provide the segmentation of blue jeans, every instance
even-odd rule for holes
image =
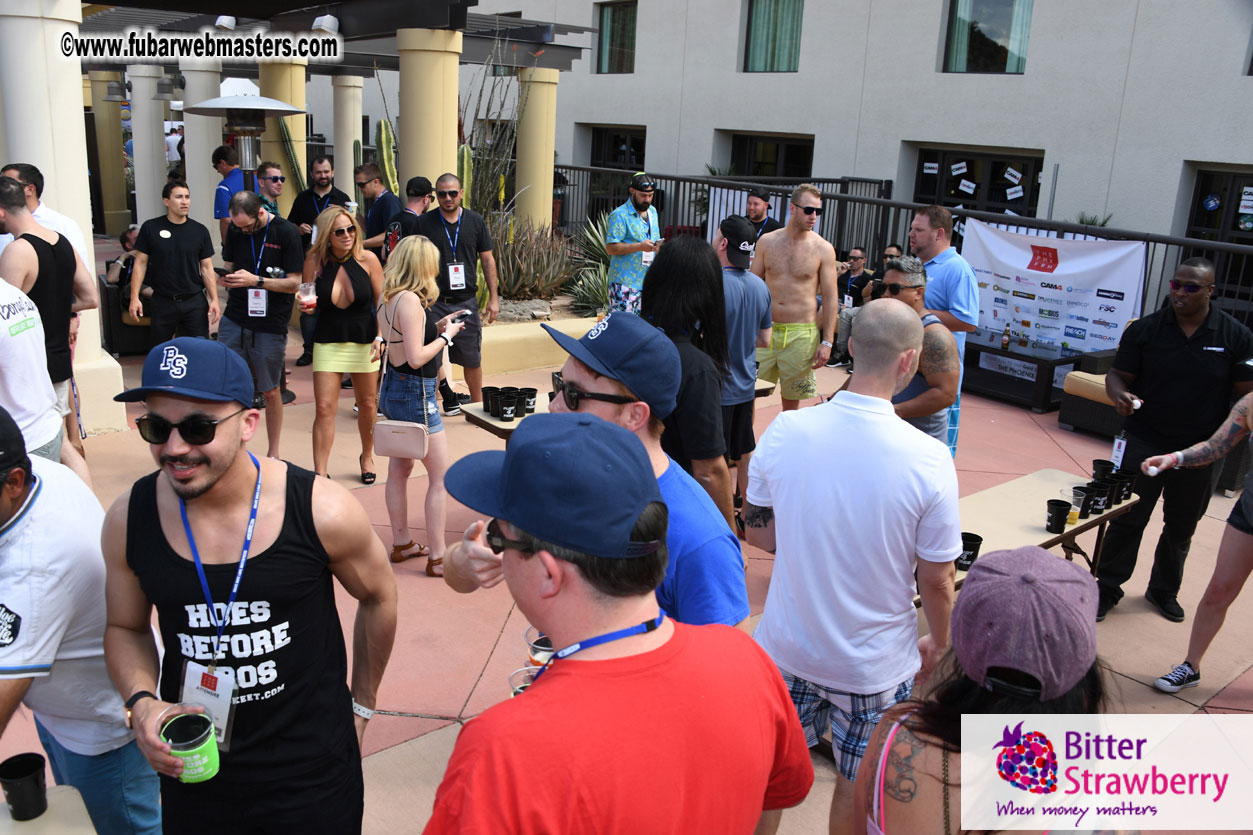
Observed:
[[[161,821],[159,800],[159,779],[133,740],[120,748],[95,756],[77,754],[63,747],[36,719],[37,730],[57,784],[71,785],[80,792],[95,828],[100,835],[139,833],[146,835],[161,835]]]

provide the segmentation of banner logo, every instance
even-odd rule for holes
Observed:
[[[1056,310],[1044,308],[1038,308],[1037,314],[1040,318],[1059,319],[1060,317],[1060,312]]]
[[[1061,290],[1063,289],[1062,285],[1054,283],[1046,282],[1040,282],[1040,287],[1046,289],[1057,290]]]
[[[1067,319],[1075,321],[1084,322],[1089,322],[1089,319],[1086,317],[1074,314],[1067,314]]]
[[[1120,326],[1116,323],[1101,319],[1092,320],[1092,324],[1101,326],[1107,328],[1112,329],[1116,329]]]
[[[1002,780],[1019,789],[1034,794],[1049,794],[1057,791],[1057,757],[1052,742],[1042,733],[1035,731],[1022,734],[1023,721],[1011,731],[1006,725],[1001,741],[993,747],[1001,749],[996,759],[997,771]]]
[[[1083,339],[1087,337],[1087,333],[1086,329],[1070,326],[1066,326],[1064,330],[1065,336],[1078,339]]]
[[[1036,286],[1036,283],[1034,282],[1019,276],[1015,276],[1015,281],[1016,283],[1028,286]]]
[[[1008,307],[1009,302],[1007,298],[997,297],[993,296],[993,304],[999,306],[1004,307]]]
[[[1012,293],[1013,296],[1030,300],[1035,300],[1036,296],[1033,294],[1015,290]]]
[[[1032,257],[1026,268],[1030,270],[1051,273],[1055,271],[1059,263],[1058,250],[1050,247],[1031,245]]]
[[[1100,304],[1098,307],[1100,311],[1113,313],[1117,311],[1116,306],[1112,305],[1104,304]]]
[[[1098,297],[1121,301],[1125,300],[1125,294],[1120,291],[1116,291],[1100,288],[1096,290],[1096,294]]]

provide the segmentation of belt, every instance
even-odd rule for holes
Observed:
[[[458,304],[477,297],[473,292],[472,294],[456,296],[446,295],[441,295],[438,299],[438,303],[449,304]]]
[[[161,298],[177,302],[194,298],[198,296],[204,296],[203,291],[197,291],[195,292],[180,294],[160,294],[162,293],[154,294]]]

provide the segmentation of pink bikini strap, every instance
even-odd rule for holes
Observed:
[[[884,789],[884,772],[887,759],[896,734],[907,714],[894,722],[882,749],[878,765],[872,819],[882,829],[883,820],[882,816]]]

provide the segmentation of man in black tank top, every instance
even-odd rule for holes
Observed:
[[[12,234],[15,239],[0,255],[0,275],[27,295],[38,307],[45,332],[45,343],[49,373],[57,394],[58,406],[63,416],[69,413],[69,380],[72,371],[69,338],[71,314],[98,307],[98,296],[94,279],[67,239],[37,223],[29,212],[22,185],[8,176],[0,176],[0,231]]]
[[[101,533],[107,573],[108,624],[104,647],[111,677],[125,699],[141,751],[161,777],[164,831],[184,833],[265,832],[360,833],[363,799],[360,744],[392,646],[396,622],[396,586],[386,554],[361,506],[339,485],[281,461],[254,458],[244,447],[257,431],[260,413],[250,407],[253,383],[244,359],[217,342],[181,337],[154,347],[145,361],[141,387],[117,395],[118,401],[143,401],[148,413],[136,422],[160,468],[112,504]],[[183,764],[158,737],[158,725],[191,700],[206,705],[219,728],[220,770],[204,783],[181,783]],[[351,689],[332,576],[358,600]],[[150,623],[154,606],[166,651],[159,671]]]

